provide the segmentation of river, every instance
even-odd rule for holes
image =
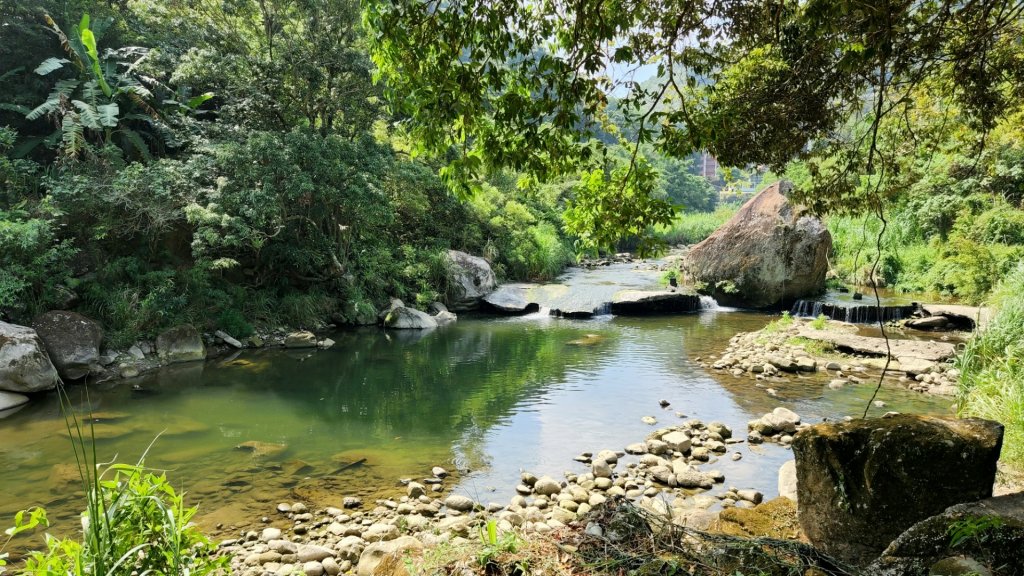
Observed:
[[[149,448],[146,465],[166,470],[171,482],[200,507],[199,522],[216,537],[228,537],[270,513],[277,502],[304,499],[320,506],[339,505],[343,496],[360,496],[371,505],[374,498],[401,494],[401,478],[422,478],[437,464],[454,472],[453,490],[484,502],[508,503],[521,470],[558,477],[566,471],[585,471],[573,458],[581,452],[623,448],[654,430],[640,418],[654,415],[660,427],[688,418],[723,421],[743,438],[747,422],[782,404],[812,422],[860,414],[872,390],[866,385],[829,389],[825,373],[770,384],[778,392],[774,398],[747,376],[739,378],[705,369],[696,359],[721,352],[735,333],[760,328],[771,318],[765,314],[710,309],[697,314],[651,318],[596,317],[589,320],[566,320],[539,314],[510,318],[464,316],[455,324],[428,333],[387,332],[374,328],[334,333],[335,347],[321,351],[258,350],[202,363],[175,366],[131,380],[68,389],[79,413],[92,412],[99,459],[134,463]],[[0,517],[9,519],[17,509],[45,505],[58,526],[75,526],[83,503],[74,471],[72,447],[56,394],[50,394],[0,422]],[[779,445],[731,446],[743,456],[736,462],[727,455],[703,467],[725,472],[725,486],[761,489],[769,498],[776,493],[776,471],[792,453]],[[893,383],[878,395],[890,410],[949,414],[951,401],[910,392]],[[236,448],[250,441],[257,452]],[[658,405],[662,398],[672,404],[667,410]]]

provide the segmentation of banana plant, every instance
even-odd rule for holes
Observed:
[[[75,75],[56,80],[46,100],[34,108],[21,110],[29,121],[50,117],[58,128],[44,142],[66,159],[77,159],[93,144],[103,146],[116,144],[127,158],[151,159],[151,143],[170,148],[177,145],[173,132],[165,120],[163,109],[167,102],[173,102],[177,108],[193,112],[213,95],[208,93],[184,101],[170,100],[158,105],[152,91],[147,85],[156,86],[155,80],[147,79],[145,83],[138,69],[148,56],[148,49],[133,47],[109,50],[101,57],[97,43],[110,24],[109,20],[92,25],[87,12],[67,35],[49,15],[45,16],[46,24],[58,38],[64,51],[64,57],[49,57],[33,70],[40,77],[71,68]]]

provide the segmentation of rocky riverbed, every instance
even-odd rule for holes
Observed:
[[[720,356],[701,358],[704,367],[730,374],[738,378],[751,378],[773,396],[775,391],[772,386],[803,375],[825,372],[830,376],[829,388],[837,388],[876,380],[884,368],[886,375],[916,391],[942,395],[956,394],[959,372],[951,362],[956,348],[947,342],[891,339],[887,345],[884,339],[857,335],[857,326],[835,321],[807,320],[785,317],[757,331],[738,334],[731,339],[727,348]],[[888,348],[891,360],[885,362]]]
[[[446,543],[457,546],[477,541],[479,527],[492,520],[499,531],[526,534],[546,534],[582,520],[595,508],[612,499],[629,499],[650,512],[681,525],[707,529],[719,519],[719,508],[753,508],[762,502],[763,494],[757,490],[726,487],[723,473],[705,467],[731,451],[733,446],[747,440],[733,437],[733,430],[725,424],[691,419],[676,425],[657,429],[641,441],[617,450],[605,449],[594,453],[584,452],[575,459],[585,467],[581,472],[566,472],[563,479],[523,472],[508,503],[480,502],[460,494],[443,495],[450,478],[447,471],[437,466],[421,479],[403,479],[404,495],[369,503],[339,494],[336,506],[312,509],[302,502],[276,504],[261,519],[266,528],[249,530],[221,543],[221,553],[230,555],[236,573],[248,576],[302,573],[312,576],[352,573],[369,576],[387,554],[416,551]],[[589,532],[604,530],[596,524],[584,527]],[[717,496],[706,493],[717,487]]]

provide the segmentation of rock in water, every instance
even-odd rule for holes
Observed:
[[[284,347],[291,349],[317,348],[317,337],[310,331],[300,331],[292,332],[286,335],[284,342]]]
[[[206,350],[200,335],[194,327],[186,324],[172,328],[160,334],[156,340],[157,353],[161,360],[168,364],[204,360],[206,356]]]
[[[874,559],[897,536],[912,525],[953,505],[991,496],[1004,427],[996,422],[978,419],[960,419],[910,415],[898,415],[879,419],[860,419],[838,424],[828,423],[807,427],[797,434],[793,443],[797,472],[798,506],[800,525],[812,544],[830,554],[851,563],[862,565]]]
[[[396,307],[388,313],[384,321],[385,328],[395,329],[430,329],[435,328],[439,325],[434,318],[423,312],[412,308],[402,307]]]
[[[778,182],[766,188],[745,204],[731,219],[708,238],[691,249],[684,263],[684,269],[691,280],[705,285],[707,293],[715,298],[720,305],[760,308],[788,305],[797,299],[822,292],[828,265],[827,259],[832,243],[830,233],[820,219],[810,215],[801,207],[791,204],[786,196],[792,185],[785,182]]]
[[[55,389],[58,378],[58,374],[45,350],[43,343],[34,329],[22,326],[0,322],[0,389],[21,393],[31,393]]]
[[[449,309],[456,312],[476,309],[479,305],[481,298],[494,291],[497,285],[496,277],[489,264],[485,259],[454,250],[448,250],[448,256],[451,266],[452,279],[454,284],[448,305]]]
[[[100,352],[99,348],[103,338],[103,331],[98,323],[76,312],[62,311],[48,311],[33,319],[33,326],[44,344],[50,358],[61,377],[67,380],[75,380],[85,377],[95,367],[99,366]]]

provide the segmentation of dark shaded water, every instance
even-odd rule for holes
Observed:
[[[867,385],[830,390],[824,375],[770,384],[779,396],[771,397],[751,379],[709,374],[694,358],[721,352],[735,332],[761,328],[770,317],[753,313],[708,311],[697,315],[638,319],[603,317],[585,321],[559,320],[541,314],[509,319],[461,319],[457,324],[428,333],[388,333],[375,329],[337,333],[335,348],[318,352],[260,351],[201,364],[179,366],[130,381],[89,389],[100,459],[135,462],[158,434],[145,463],[167,470],[173,484],[187,491],[207,529],[223,523],[222,536],[269,513],[277,502],[303,498],[320,505],[339,505],[343,496],[358,495],[368,499],[400,492],[399,478],[425,476],[435,464],[462,471],[455,490],[485,501],[508,502],[521,469],[555,475],[584,468],[571,459],[582,451],[621,449],[653,430],[639,419],[652,414],[664,426],[677,421],[676,410],[698,419],[723,421],[743,436],[747,421],[784,404],[811,421],[860,414],[871,391]],[[71,448],[55,394],[0,422],[0,514],[7,519],[18,508],[41,504],[66,521],[80,512]],[[742,443],[735,448],[745,456],[738,463],[726,458],[707,466],[725,471],[727,485],[758,488],[770,496],[776,492],[776,470],[791,452],[778,446],[749,447]],[[908,392],[894,385],[881,392],[887,410],[949,412],[949,401]],[[72,396],[85,407],[84,388],[71,388]],[[235,448],[252,441],[265,455]],[[658,407],[660,398],[673,403],[668,411]]]

